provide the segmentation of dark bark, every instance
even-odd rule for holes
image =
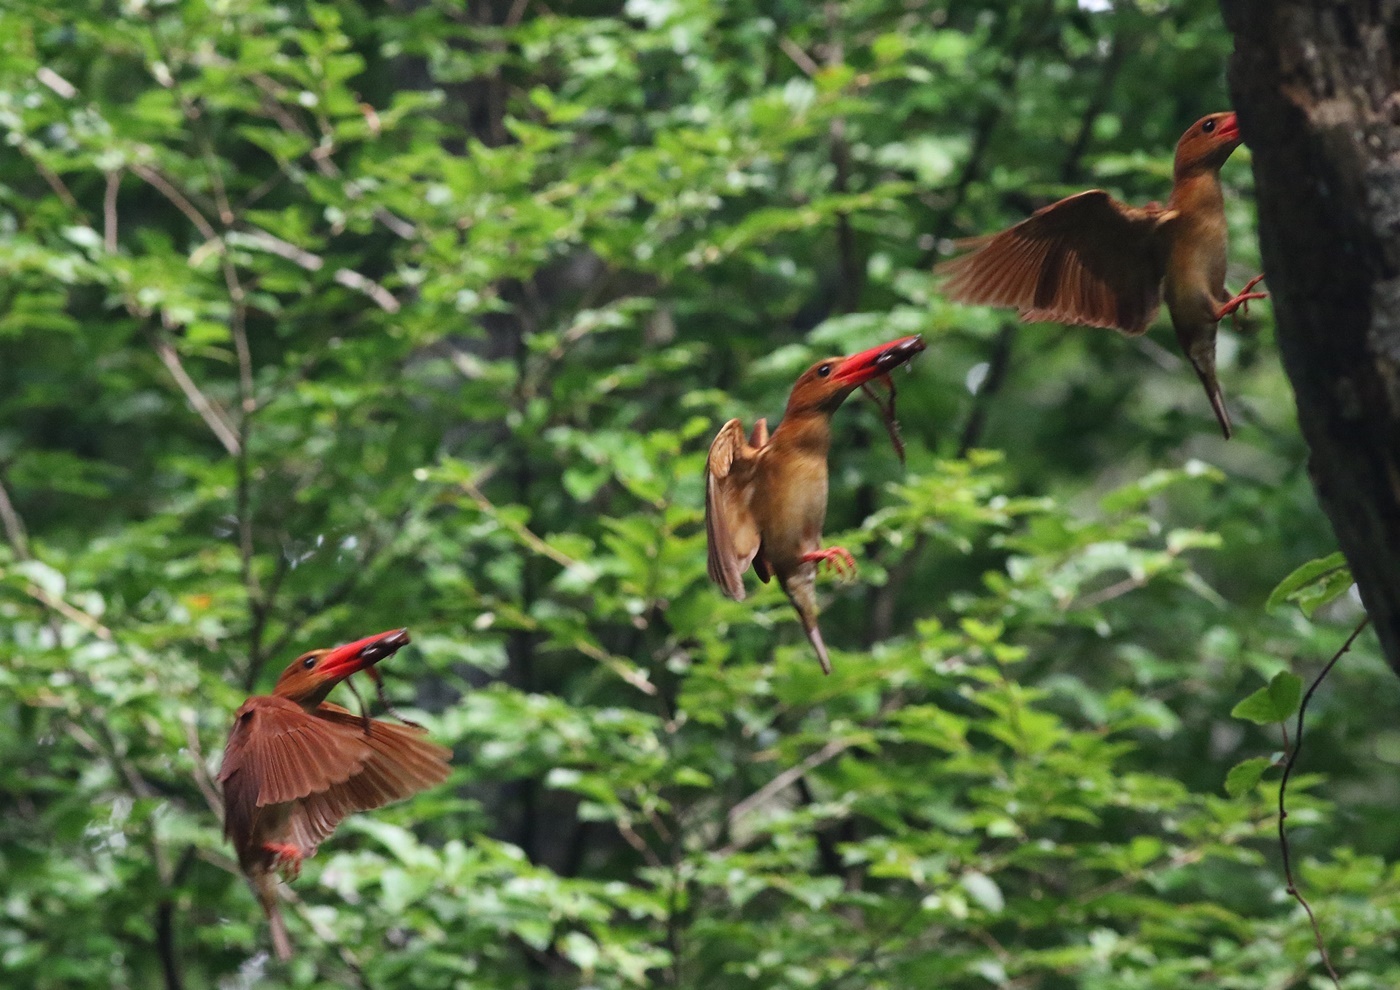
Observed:
[[[1236,45],[1228,76],[1244,139],[1252,151],[1258,198],[1260,242],[1283,361],[1295,393],[1301,429],[1310,449],[1309,473],[1347,559],[1391,665],[1400,673],[1400,0],[1220,0]]]

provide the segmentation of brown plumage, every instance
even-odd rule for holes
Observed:
[[[387,657],[409,642],[408,630],[401,629],[372,636],[338,648],[312,651],[296,659],[281,675],[271,695],[251,697],[237,710],[219,774],[225,801],[224,833],[234,846],[242,868],[268,918],[278,958],[289,959],[292,950],[278,903],[276,871],[295,876],[301,864],[347,815],[397,801],[442,782],[449,773],[450,751],[427,740],[423,729],[410,725],[397,725],[359,715],[323,700],[337,683]]]
[[[818,611],[814,589],[817,566],[824,561],[840,572],[856,568],[851,553],[842,547],[820,547],[828,493],[827,476],[831,416],[852,391],[878,380],[925,348],[921,337],[912,335],[851,356],[817,362],[796,380],[782,420],[770,437],[765,420],[759,420],[748,438],[738,418],[726,422],[711,445],[706,472],[706,519],[709,575],[731,599],[744,600],[743,574],[751,564],[764,583],[775,574],[797,613],[826,674],[832,667],[817,622]],[[892,438],[898,443],[893,417],[893,382],[888,406],[881,405]]]
[[[1090,190],[1051,204],[1010,229],[970,242],[976,250],[938,266],[948,277],[943,291],[956,302],[1015,307],[1022,319],[1111,328],[1133,336],[1147,331],[1165,298],[1179,344],[1199,376],[1226,439],[1232,428],[1215,372],[1215,344],[1218,320],[1266,294],[1250,291],[1263,277],[1256,277],[1233,297],[1224,287],[1227,235],[1219,170],[1241,141],[1234,112],[1208,114],[1183,134],[1176,147],[1173,190],[1165,208],[1154,203],[1140,209],[1121,203],[1102,190]]]

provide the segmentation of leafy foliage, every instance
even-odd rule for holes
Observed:
[[[1137,202],[1165,195],[1174,138],[1198,115],[1222,107],[1226,37],[1211,3],[789,4],[663,0],[567,4],[163,3],[16,0],[0,11],[0,398],[0,796],[0,974],[13,986],[582,986],[1146,988],[1300,986],[1314,970],[1312,934],[1282,890],[1268,797],[1255,787],[1278,740],[1230,713],[1260,679],[1285,687],[1332,652],[1357,611],[1333,562],[1268,595],[1279,575],[1334,549],[1313,497],[1266,319],[1221,331],[1221,374],[1241,428],[1227,446],[1164,327],[1137,341],[948,306],[929,268],[955,239],[1005,225],[1055,196],[1096,183]],[[293,887],[294,963],[271,965],[262,920],[221,839],[212,775],[233,708],[299,652],[405,623],[417,644],[385,666],[391,693],[457,753],[450,785],[343,825]],[[870,407],[854,399],[837,415],[828,538],[857,552],[860,580],[822,587],[836,673],[823,679],[780,592],[768,585],[735,604],[706,581],[700,476],[709,437],[728,416],[776,418],[792,378],[811,360],[917,331],[930,348],[898,382],[909,466],[901,470]],[[1351,989],[1399,984],[1395,679],[1368,646],[1349,657],[1314,703],[1308,758],[1289,801],[1304,882]],[[1257,270],[1245,150],[1225,169],[1235,283]]]
[[[1302,679],[1287,671],[1279,671],[1265,688],[1260,689],[1238,703],[1231,712],[1232,716],[1263,725],[1285,722],[1297,712],[1302,694]]]

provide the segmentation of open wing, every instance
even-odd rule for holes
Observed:
[[[369,739],[360,731],[316,717],[288,699],[273,695],[251,698],[237,711],[218,778],[223,788],[225,800],[225,834],[241,847],[251,840],[258,823],[259,809],[303,798],[344,783],[360,771],[373,752]]]
[[[746,596],[742,576],[758,553],[761,536],[752,505],[759,451],[767,440],[766,420],[759,420],[754,429],[753,444],[748,443],[739,419],[731,419],[722,427],[711,446],[706,467],[706,520],[709,577],[732,599],[741,600]]]
[[[1179,214],[1156,206],[1133,208],[1118,201],[1102,190],[1090,190],[1049,205],[1005,231],[974,240],[975,251],[941,264],[937,270],[948,275],[943,292],[956,302],[1015,307],[1022,319],[1112,328],[1134,336],[1147,330],[1161,305],[1161,285],[1166,266],[1165,231]]]
[[[368,753],[359,769],[345,780],[313,793],[298,801],[291,813],[289,841],[305,850],[312,850],[331,833],[341,820],[350,814],[383,806],[439,784],[449,776],[451,751],[429,740],[421,727],[371,720],[367,737],[362,717],[332,703],[321,703],[314,716],[341,731],[350,731],[366,744]]]

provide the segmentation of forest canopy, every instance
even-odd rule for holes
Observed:
[[[727,0],[328,2],[11,0],[0,9],[0,825],[0,983],[31,987],[904,987],[1123,990],[1331,986],[1304,909],[1288,895],[1277,835],[1281,754],[1294,750],[1297,697],[1363,618],[1314,492],[1267,300],[1219,326],[1218,367],[1236,434],[1226,442],[1164,315],[1140,338],[951,304],[932,269],[964,239],[1004,228],[1063,196],[1097,186],[1134,205],[1167,198],[1175,141],[1200,116],[1229,108],[1224,76],[1232,42],[1210,0],[872,0],[821,4]],[[217,772],[235,710],[301,653],[401,627],[413,640],[381,669],[393,705],[453,752],[451,777],[409,801],[347,819],[285,892],[295,960],[271,959],[265,920],[222,833]],[[894,375],[906,460],[900,464],[876,406],[857,393],[834,415],[826,541],[852,550],[858,575],[817,583],[834,673],[825,678],[782,591],[749,578],[747,601],[729,601],[707,577],[703,479],[709,442],[727,419],[779,421],[792,381],[814,361],[919,333],[928,349]],[[1397,681],[1366,632],[1314,695],[1287,805],[1294,875],[1347,990],[1400,986]],[[1231,289],[1261,271],[1247,147],[1223,166]]]

